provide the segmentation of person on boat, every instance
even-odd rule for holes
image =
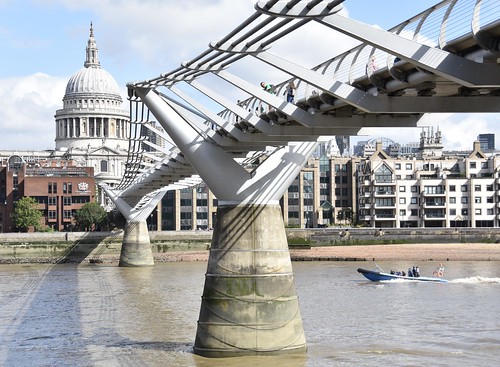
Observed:
[[[418,266],[414,267],[413,268],[413,276],[416,277],[420,277],[419,270]]]
[[[408,277],[413,277],[413,272],[411,268],[408,268]]]

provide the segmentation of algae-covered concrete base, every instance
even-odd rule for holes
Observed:
[[[196,354],[211,357],[222,357],[292,353],[302,353],[306,351],[306,345],[298,299],[295,288],[294,278],[281,211],[279,205],[244,205],[240,206],[219,206],[210,251],[194,350]]]
[[[151,246],[147,224],[145,220],[139,221],[127,221],[124,233],[119,265],[124,267],[128,266],[133,267],[154,266],[153,256]]]

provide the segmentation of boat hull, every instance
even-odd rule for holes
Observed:
[[[415,281],[432,282],[438,282],[445,283],[449,281],[438,277],[411,277],[381,272],[373,270],[368,270],[359,268],[356,270],[368,279],[368,280],[376,282],[377,281],[403,280]]]

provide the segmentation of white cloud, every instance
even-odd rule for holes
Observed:
[[[2,137],[0,145],[0,149],[4,150],[19,149],[41,149],[54,148],[55,128],[54,114],[61,106],[67,80],[39,73],[23,77],[0,79],[0,124],[2,128]]]
[[[182,61],[189,60],[207,49],[209,42],[220,39],[254,12],[252,0],[207,0],[202,3],[198,0],[83,0],[78,2],[71,0],[37,0],[38,4],[46,3],[53,7],[65,7],[73,15],[79,13],[92,16],[96,33],[96,37],[101,54],[101,62],[104,54],[107,61],[102,66],[115,77],[123,89],[127,81],[140,80],[154,77],[178,67]],[[0,80],[0,123],[2,130],[0,149],[42,149],[54,147],[55,128],[54,115],[57,109],[62,108],[62,99],[68,78],[60,78],[42,74],[34,74],[23,77]],[[300,36],[291,35],[273,45],[271,52],[304,66],[310,67],[354,46],[355,42],[339,33],[312,22],[300,30]],[[467,114],[439,115],[432,115],[432,125],[441,128],[446,149],[469,149],[479,133],[497,132],[498,114]],[[229,71],[257,84],[263,80],[276,83],[286,78],[285,74],[254,62],[251,66],[245,62],[233,66]],[[419,141],[420,129],[366,129],[365,133],[373,137],[387,137],[402,143]],[[71,34],[87,34],[88,30],[83,30],[81,22],[75,22],[74,28],[67,31]],[[71,44],[70,47],[76,47],[83,50],[86,44]],[[228,98],[240,98],[228,90]],[[61,55],[68,45],[61,45]],[[319,43],[323,46],[319,49],[315,46]],[[343,10],[344,15],[348,15],[347,10]]]

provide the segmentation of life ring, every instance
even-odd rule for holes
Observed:
[[[433,274],[434,276],[441,277],[444,275],[442,271],[440,270],[436,271],[434,271]]]

